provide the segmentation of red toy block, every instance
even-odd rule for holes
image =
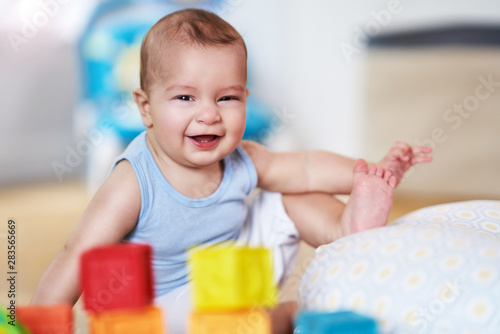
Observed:
[[[62,304],[60,305],[44,305],[18,306],[16,310],[16,320],[26,328],[32,334],[73,334],[73,317],[71,305]]]
[[[152,248],[148,245],[143,244],[126,243],[99,247],[89,250],[82,255],[80,265],[80,274],[83,296],[84,308],[90,312],[99,313],[106,310],[132,308],[140,308],[150,304],[154,298],[153,283],[153,275],[151,265]]]

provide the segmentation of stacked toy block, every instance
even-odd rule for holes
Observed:
[[[152,248],[148,245],[128,243],[98,247],[85,252],[81,257],[80,270],[84,307],[88,313],[90,332],[94,334],[165,334],[161,311],[152,304],[154,296],[151,262]]]
[[[16,316],[15,321],[9,321],[5,323],[9,325],[7,326],[0,325],[0,333],[13,334],[15,333],[20,334],[73,334],[73,320],[72,307],[69,305],[48,305],[40,306],[18,306],[16,310]],[[3,323],[3,319],[0,323]]]
[[[377,324],[375,320],[371,318],[349,311],[331,312],[333,313],[306,311],[302,311],[297,315],[295,322],[295,332],[303,334],[327,334],[331,333],[342,334],[378,334]]]
[[[271,320],[265,309],[276,305],[277,295],[276,287],[273,282],[273,273],[270,254],[268,249],[230,246],[225,245],[195,250],[190,255],[189,263],[192,277],[193,312],[190,317],[188,327],[188,334],[238,333],[255,334],[271,334]]]

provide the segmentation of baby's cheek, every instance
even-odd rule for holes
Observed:
[[[234,131],[238,132],[244,132],[245,127],[246,123],[246,112],[238,110],[232,113],[230,113],[227,121],[228,123]]]
[[[161,116],[161,121],[162,123],[164,128],[172,133],[178,132],[182,132],[188,127],[191,122],[192,124],[192,119],[189,117],[184,116],[186,115],[174,114],[165,114]]]

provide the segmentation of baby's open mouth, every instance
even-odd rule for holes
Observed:
[[[215,135],[201,135],[197,136],[190,136],[190,138],[198,142],[203,143],[210,142],[215,140],[219,138],[219,136]]]
[[[199,149],[206,150],[210,150],[218,146],[219,143],[222,137],[223,136],[213,135],[199,135],[195,136],[190,136],[188,137],[192,144]]]

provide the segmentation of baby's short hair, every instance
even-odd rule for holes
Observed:
[[[148,31],[141,45],[140,84],[141,88],[146,91],[151,87],[153,76],[162,71],[162,57],[166,48],[176,45],[196,45],[206,47],[218,46],[234,44],[241,46],[245,59],[246,65],[247,51],[246,46],[240,34],[227,22],[215,14],[201,9],[184,9],[167,15],[162,18]]]

